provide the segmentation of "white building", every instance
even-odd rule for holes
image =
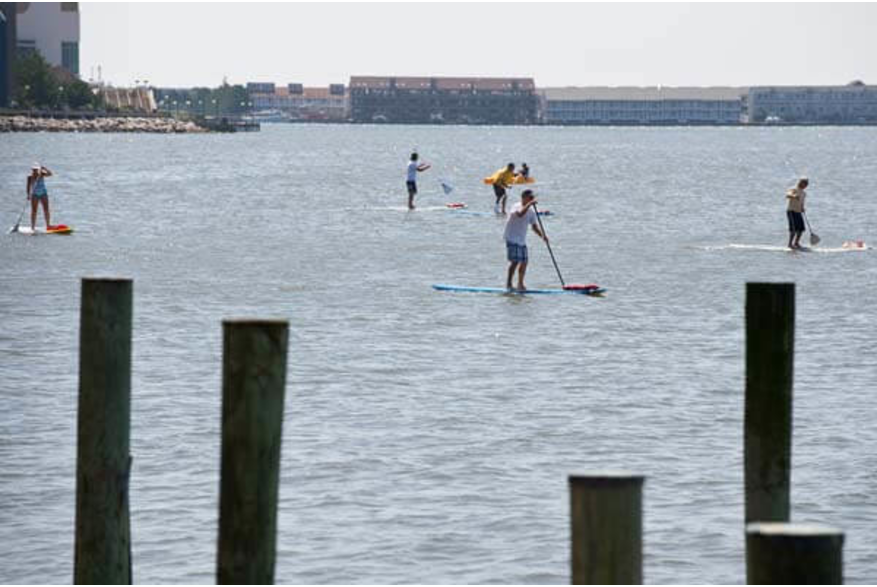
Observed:
[[[77,2],[17,2],[17,52],[21,54],[30,51],[38,51],[47,62],[54,66],[61,66],[73,74],[79,75],[80,16]]]
[[[542,122],[548,124],[622,125],[735,125],[743,122],[746,89],[731,87],[659,87],[591,87],[547,88],[540,91],[541,97]]]
[[[749,103],[750,121],[756,123],[827,124],[877,124],[877,86],[865,84],[861,82],[854,82],[844,86],[767,86],[753,87],[749,89]]]

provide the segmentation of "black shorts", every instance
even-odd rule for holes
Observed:
[[[805,232],[805,225],[802,213],[789,210],[787,210],[787,216],[789,228],[789,232]]]
[[[493,184],[494,193],[495,193],[497,199],[499,199],[505,196],[506,194],[506,189],[501,185],[497,184]]]
[[[408,191],[409,196],[413,196],[416,195],[417,191],[416,182],[412,181],[406,181],[406,184]]]

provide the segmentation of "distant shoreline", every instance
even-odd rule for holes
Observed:
[[[83,118],[56,118],[20,115],[0,116],[0,133],[9,132],[101,132],[134,133],[180,134],[206,133],[210,131],[191,121],[182,121],[171,118],[149,117],[132,117],[128,116]]]
[[[19,132],[153,133],[158,134],[197,134],[243,130],[258,130],[259,123],[249,123],[256,128],[232,128],[234,124],[225,119],[213,121],[209,119],[205,121],[179,120],[172,117],[156,116],[123,116],[81,115],[69,114],[63,117],[15,114],[11,115],[0,115],[0,133]],[[875,127],[875,123],[798,123],[794,122],[704,123],[673,123],[647,124],[639,122],[584,123],[574,122],[544,122],[525,125],[498,125],[503,126],[545,127],[658,128],[777,128],[800,127]],[[336,120],[296,120],[292,121],[263,121],[262,124],[305,124],[371,126],[398,126],[407,124],[433,126],[497,126],[481,124],[443,124],[390,122],[370,123]]]

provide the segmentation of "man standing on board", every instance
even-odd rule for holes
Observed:
[[[805,210],[806,189],[809,184],[808,178],[801,178],[797,183],[796,187],[789,189],[786,194],[786,198],[788,202],[787,209],[787,216],[790,233],[788,247],[791,249],[801,248],[800,241],[802,235],[805,230],[805,223],[803,217]]]
[[[408,192],[408,209],[413,211],[414,207],[413,201],[414,197],[417,193],[416,178],[417,173],[425,171],[431,167],[427,164],[418,164],[418,155],[416,152],[411,154],[407,169],[407,179],[406,184]]]
[[[496,197],[496,203],[493,207],[493,211],[504,216],[505,216],[505,206],[508,195],[508,190],[515,182],[515,163],[510,163],[503,169],[501,169],[492,175],[488,180],[493,186],[493,192]]]
[[[513,290],[512,283],[515,271],[518,271],[517,289],[521,291],[526,290],[524,282],[528,260],[528,252],[526,244],[527,228],[531,226],[536,234],[548,244],[548,237],[539,229],[537,213],[534,207],[537,202],[532,191],[528,189],[522,192],[520,203],[514,205],[508,217],[504,234],[507,250],[507,258],[509,263],[506,286],[507,290]]]

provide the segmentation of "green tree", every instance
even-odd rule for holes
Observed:
[[[92,108],[100,105],[100,98],[93,93],[89,85],[63,69],[51,67],[38,52],[33,51],[15,59],[14,71],[16,83],[15,101],[23,108],[60,108],[67,107],[75,109]]]
[[[70,85],[65,87],[64,94],[65,101],[68,106],[73,109],[93,108],[98,106],[100,101],[99,97],[94,93],[88,84],[77,79],[70,83]]]
[[[57,85],[54,80],[50,66],[39,53],[32,51],[14,60],[14,72],[16,83],[15,99],[20,106],[28,108],[35,107],[49,107],[56,101]]]

